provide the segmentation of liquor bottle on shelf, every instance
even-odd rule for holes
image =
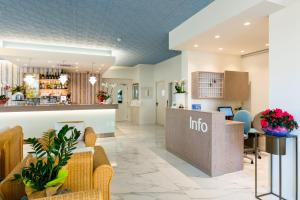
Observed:
[[[46,72],[46,77],[44,78],[49,79],[49,74],[50,73]]]
[[[45,75],[43,74],[41,74],[41,79],[45,79]]]

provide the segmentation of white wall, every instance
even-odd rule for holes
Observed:
[[[298,0],[296,2],[276,13],[270,16],[270,52],[269,56],[270,62],[270,90],[269,94],[270,106],[272,108],[279,107],[284,109],[293,114],[298,122],[300,122],[300,97],[299,93],[300,79],[300,36],[300,25],[299,21],[300,17],[300,1]],[[294,168],[295,160],[294,155],[295,145],[290,141],[287,142],[288,148],[287,154],[289,155],[283,157],[284,166],[283,167],[283,188],[285,196],[284,197],[288,199],[295,199],[294,194],[294,184],[295,177]],[[273,174],[273,178],[277,180],[278,175],[277,168]],[[300,133],[300,130],[294,132],[295,134]],[[278,191],[278,189],[274,187],[274,191]],[[276,163],[277,160],[273,159]]]
[[[181,55],[177,55],[179,56],[176,56],[166,60],[159,63],[154,66],[154,79],[155,81],[159,81],[163,80],[167,82],[171,82],[175,80],[180,80],[181,76]]]
[[[103,75],[102,77],[105,78],[109,78],[126,79],[130,79],[134,81],[138,79],[138,74],[137,76],[138,71],[136,67],[117,66],[116,66],[113,66],[107,70]]]
[[[268,52],[265,52],[265,53],[253,55],[245,57],[243,57],[241,61],[242,71],[250,72],[249,73],[249,77],[251,84],[251,88],[250,101],[248,102],[249,108],[248,108],[252,115],[254,115],[266,109],[269,105],[269,92],[268,94],[269,88],[269,57]]]
[[[149,65],[141,64],[142,65],[137,65],[139,80],[138,80],[140,88],[140,124],[154,124],[156,119],[155,106],[155,97],[154,92],[155,94],[154,79],[154,67],[153,65]],[[151,88],[152,96],[149,98],[143,98],[143,94],[142,96],[141,91],[144,87]]]
[[[185,59],[188,63],[188,69],[182,69],[188,72],[183,72],[185,75],[184,79],[191,80],[191,73],[195,71],[221,72],[223,72],[226,70],[237,71],[241,71],[241,60],[240,56],[236,56],[223,54],[218,54],[202,52],[198,52],[194,51],[195,52],[185,52],[187,59]],[[225,105],[229,105],[233,106],[233,108],[237,107],[241,105],[241,103],[237,101],[227,101],[215,99],[202,99],[200,100],[196,99],[192,99],[191,94],[191,81],[188,81],[187,87],[188,91],[188,107],[190,108],[192,103],[200,103],[202,107],[202,110],[211,111],[215,111],[218,106]]]

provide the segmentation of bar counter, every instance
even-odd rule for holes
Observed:
[[[85,110],[104,109],[116,109],[118,108],[118,104],[88,104],[82,105],[84,104],[63,105],[57,104],[56,106],[55,104],[51,105],[50,104],[48,105],[43,105],[29,106],[31,105],[25,106],[0,106],[0,112],[23,112],[42,111],[57,111],[76,110]]]
[[[243,131],[243,122],[225,121],[225,114],[218,112],[208,112],[180,109],[167,109],[166,118],[166,144],[167,150],[198,168],[209,176],[217,176],[238,171],[243,169],[243,144],[244,140]]]
[[[0,106],[0,129],[4,129],[10,127],[18,125],[22,126],[24,134],[24,138],[35,137],[41,137],[43,133],[49,129],[52,129],[58,126],[59,122],[61,124],[71,122],[81,122],[83,127],[93,127],[96,133],[100,135],[106,136],[110,136],[114,135],[115,129],[115,119],[116,109],[118,109],[118,104],[103,104],[81,105],[75,105],[49,105],[27,106]]]

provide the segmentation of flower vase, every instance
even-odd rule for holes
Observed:
[[[175,102],[176,108],[182,108],[186,107],[186,102],[185,104],[186,97],[185,93],[175,93]]]

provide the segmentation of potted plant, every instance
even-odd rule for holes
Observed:
[[[186,94],[185,88],[185,84],[184,80],[179,80],[181,81],[175,81],[175,91],[176,89],[175,98],[175,106],[179,108],[184,108],[185,106],[185,92]]]
[[[26,193],[29,198],[36,198],[54,195],[64,182],[68,175],[68,172],[65,167],[67,164],[69,159],[71,158],[72,152],[76,147],[75,146],[80,135],[79,131],[73,127],[70,127],[66,124],[57,134],[55,130],[50,130],[44,133],[43,137],[40,139],[34,138],[30,138],[25,141],[32,146],[34,152],[29,152],[35,157],[22,169],[20,174],[14,174],[14,180],[22,181],[24,184]]]
[[[266,134],[275,136],[280,137],[284,137],[289,135],[291,131],[295,130],[293,129],[298,129],[298,123],[295,121],[293,116],[287,112],[277,108],[272,110],[268,109],[263,112],[261,118],[261,124],[262,128]]]
[[[110,96],[106,91],[102,90],[100,90],[97,94],[97,96],[99,103],[102,103],[100,104],[105,103],[103,102],[110,98]]]
[[[112,97],[113,91],[116,86],[116,84],[102,83],[102,87],[103,89],[98,92],[97,96],[99,103],[103,103],[110,104],[112,103]]]
[[[26,91],[26,87],[23,85],[17,85],[11,88],[12,97],[12,100],[24,100],[25,98]]]
[[[0,95],[0,105],[2,105],[6,104],[9,99],[6,95]]]
[[[266,150],[268,153],[285,155],[286,145],[286,139],[285,137],[289,136],[290,132],[294,130],[294,129],[298,129],[298,123],[295,121],[293,116],[289,113],[278,108],[274,109],[268,109],[263,112],[261,118],[261,125],[263,130],[267,136],[266,139]]]

